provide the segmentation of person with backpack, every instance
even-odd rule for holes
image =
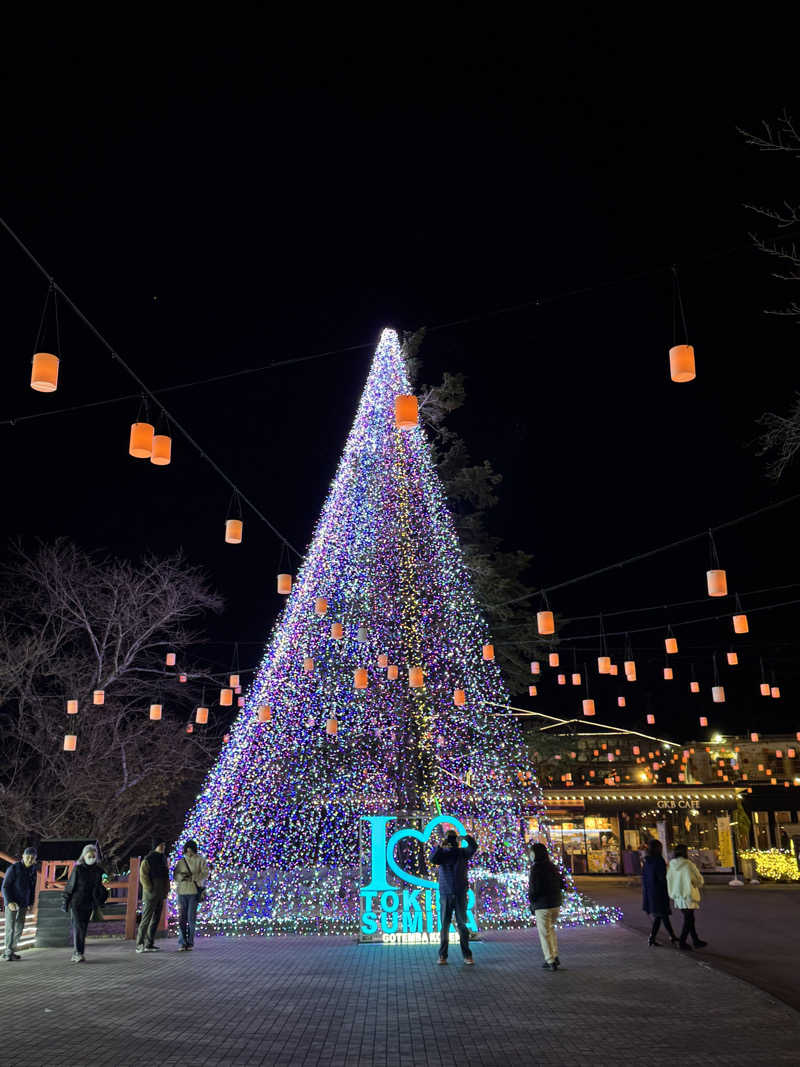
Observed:
[[[535,843],[532,848],[533,858],[529,875],[529,903],[534,916],[544,958],[543,968],[555,972],[561,964],[558,954],[557,934],[555,926],[562,901],[563,875],[550,858],[547,848],[543,843]]]
[[[23,852],[22,859],[11,864],[6,871],[2,883],[2,894],[5,906],[5,922],[4,949],[0,959],[10,962],[20,960],[20,956],[16,953],[15,949],[22,935],[27,912],[35,902],[37,875],[36,863],[37,859],[36,848],[28,847]]]
[[[176,884],[179,904],[179,934],[178,939],[179,951],[192,951],[194,944],[197,908],[198,904],[205,894],[205,888],[209,873],[206,858],[198,852],[197,842],[190,839],[185,842],[183,855],[176,865],[173,873]]]
[[[169,893],[169,870],[165,855],[166,843],[161,840],[145,857],[139,869],[139,880],[142,887],[142,912],[137,936],[136,953],[160,951],[154,942],[161,916],[164,903]]]
[[[688,850],[686,844],[677,844],[674,849],[673,858],[667,868],[667,887],[670,896],[683,915],[683,925],[679,939],[679,949],[685,951],[691,950],[691,946],[686,943],[690,936],[695,949],[706,947],[707,942],[700,939],[695,929],[695,911],[700,908],[701,889],[704,884],[704,879],[695,864],[688,859]]]
[[[85,962],[85,942],[89,922],[94,911],[102,906],[108,898],[109,892],[103,883],[104,873],[98,863],[99,855],[97,845],[90,844],[85,846],[71,873],[62,895],[62,910],[69,914],[72,928],[74,949],[71,962]]]

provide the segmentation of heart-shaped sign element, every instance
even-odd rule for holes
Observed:
[[[443,823],[449,824],[458,832],[463,835],[467,833],[466,829],[456,817],[448,815],[439,815],[428,822],[422,831],[411,828],[401,829],[392,834],[387,843],[386,850],[386,856],[388,865],[395,874],[408,883],[420,886],[424,888],[437,888],[437,882],[420,878],[407,872],[400,868],[395,859],[395,850],[398,843],[404,838],[410,837],[425,843],[429,838],[434,828]]]

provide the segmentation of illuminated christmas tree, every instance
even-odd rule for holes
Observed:
[[[481,850],[471,866],[479,927],[528,925],[526,830],[536,823],[547,834],[542,798],[517,723],[497,706],[509,703],[486,625],[477,606],[423,428],[397,428],[395,399],[412,393],[397,335],[388,329],[382,334],[356,417],[308,551],[227,742],[188,818],[185,835],[196,839],[212,866],[211,897],[200,913],[200,928],[230,933],[355,932],[360,926],[362,872],[370,836],[364,816],[386,816],[387,836],[398,824],[422,828],[440,813],[456,817],[477,837]],[[402,839],[390,853],[400,869],[420,879],[431,878],[423,833]],[[561,917],[567,923],[611,921],[615,913],[587,902],[571,887]]]

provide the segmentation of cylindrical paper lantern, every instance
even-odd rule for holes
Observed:
[[[105,697],[104,690],[95,690],[93,693],[93,705],[103,705]]]
[[[165,662],[167,666],[176,666],[176,652],[166,652]]]
[[[320,597],[315,599],[315,613],[319,616],[323,616],[327,613],[328,607],[328,603],[326,598]]]
[[[554,617],[552,611],[546,610],[537,612],[537,622],[538,632],[543,635],[549,635],[554,633]]]
[[[305,673],[312,673],[314,668],[314,661],[312,657],[305,657],[303,663],[303,668]]]
[[[482,650],[482,655],[484,660],[490,661],[494,659],[494,646],[491,644],[484,644]]]
[[[626,706],[626,700],[625,696],[619,696],[617,699],[618,706],[622,708]]]
[[[378,655],[377,662],[379,668],[387,668],[389,664],[388,661],[388,656],[385,652]]]
[[[692,680],[694,681],[690,681],[690,693],[698,693],[700,690],[699,682]]]
[[[582,701],[583,711],[584,716],[590,717],[595,715],[595,703],[593,699],[586,698]]]
[[[713,569],[707,571],[707,581],[708,595],[712,597],[721,597],[727,595],[727,582],[726,571],[723,569]]]
[[[699,717],[699,722],[702,727],[707,727],[708,725],[708,721],[707,717],[703,716]]]
[[[411,667],[408,672],[409,684],[409,688],[419,688],[423,686],[423,672],[421,667]]]
[[[343,625],[339,622],[334,622],[331,626],[331,638],[338,640],[343,637]]]
[[[397,395],[395,398],[395,426],[400,429],[410,429],[414,427],[418,424],[418,401],[415,395]]]
[[[187,682],[187,675],[185,674],[180,674],[179,677],[179,683],[184,684]]]
[[[64,737],[63,748],[64,751],[76,751],[77,735],[66,734]]]
[[[232,706],[233,700],[233,690],[229,688],[221,688],[219,702],[221,706]]]
[[[749,626],[748,619],[746,614],[737,614],[733,616],[732,615],[734,632],[738,634],[745,634],[749,632]]]
[[[673,680],[674,676],[673,668],[669,667],[665,667],[663,673],[665,680]]]
[[[532,661],[530,667],[531,665],[531,674],[540,674],[541,670],[540,662],[536,661]]]
[[[649,725],[653,725],[655,722],[655,717],[653,714],[649,714],[646,716],[646,720]]]
[[[738,654],[734,651],[729,651],[727,654],[727,663],[732,666],[738,664]]]
[[[67,702],[67,714],[74,715],[78,713],[78,699],[69,699]]]
[[[761,682],[760,685],[760,695],[768,697],[771,695],[771,688],[769,684]]]
[[[775,699],[780,698],[780,688],[777,686],[771,686],[771,697]]]
[[[149,459],[152,454],[154,428],[152,424],[144,422],[134,422],[131,427],[129,445],[129,454],[136,458],[142,458]]]
[[[566,674],[560,673],[557,677],[557,681],[559,685],[566,685]]]
[[[326,723],[326,734],[330,736],[336,736],[338,732],[338,722],[335,717],[331,716]]]
[[[581,673],[577,672],[573,672],[571,676],[571,681],[573,686],[580,686],[582,683]]]
[[[368,682],[367,671],[363,668],[357,668],[354,673],[354,689],[366,689]]]
[[[48,393],[56,391],[58,382],[59,358],[52,353],[40,352],[33,355],[30,387],[36,391]]]
[[[198,724],[205,724],[208,722],[209,712],[209,708],[200,706],[196,710],[196,714],[195,719]]]
[[[389,665],[387,669],[387,680],[397,680],[399,674],[398,665]]]
[[[712,702],[719,703],[725,702],[725,692],[723,686],[717,685],[719,686],[712,686]]]
[[[258,722],[270,722],[272,718],[272,708],[268,705],[260,705],[258,708]]]
[[[635,682],[637,678],[635,661],[626,661],[626,678],[628,682]]]
[[[226,520],[225,525],[225,543],[238,544],[242,542],[243,538],[243,521],[239,519],[235,519],[231,518]]]
[[[536,696],[538,691],[536,685],[529,685],[528,693],[530,697]]]
[[[150,458],[151,463],[155,465],[169,465],[171,461],[171,447],[172,441],[170,435],[153,435],[152,444],[152,450]]]
[[[693,346],[686,344],[672,346],[669,351],[670,375],[672,381],[682,383],[693,380],[696,376],[695,359]]]
[[[234,689],[240,685],[240,675],[237,673],[232,673],[229,677],[229,686]]]
[[[464,689],[454,689],[454,704],[457,706],[464,706],[466,702],[466,695]]]
[[[609,656],[599,656],[597,659],[598,673],[603,674],[610,674],[611,661]]]
[[[292,575],[284,573],[277,576],[277,592],[282,595],[288,595],[291,593],[292,585]]]
[[[665,640],[665,648],[667,654],[674,654],[678,652],[678,646],[677,639],[673,637],[667,637]]]
[[[149,710],[149,718],[153,721],[158,721],[162,719],[163,706],[160,704],[151,704]]]
[[[618,676],[618,665],[612,662],[610,666],[609,674],[612,676]]]
[[[559,654],[556,652],[550,652],[548,660],[550,667],[558,668],[560,662],[559,658]]]

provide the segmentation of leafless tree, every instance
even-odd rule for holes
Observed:
[[[96,836],[107,855],[120,856],[151,829],[167,830],[167,822],[178,826],[182,812],[169,812],[170,799],[207,769],[215,735],[196,727],[190,736],[186,731],[204,672],[186,664],[186,650],[203,640],[198,628],[206,612],[221,610],[221,600],[210,588],[204,575],[179,555],[164,559],[149,556],[136,565],[114,558],[94,558],[63,539],[51,545],[39,544],[32,552],[17,544],[0,573],[2,612],[0,619],[0,841],[5,849],[18,847],[24,841],[49,837]],[[179,671],[188,675],[185,685],[165,663],[165,652],[176,651]],[[77,734],[77,749],[72,752],[63,751],[64,733]],[[162,721],[149,720],[150,703],[163,704]],[[78,715],[66,715],[66,701],[78,699]],[[104,704],[92,704],[93,690],[104,690]]]
[[[780,207],[762,206],[750,204],[746,206],[776,229],[778,235],[769,239],[753,232],[751,237],[757,249],[777,261],[772,277],[785,282],[800,282],[800,248],[789,231],[800,224],[800,204],[785,199]],[[758,421],[763,429],[758,439],[758,454],[771,456],[766,468],[768,477],[778,481],[800,450],[800,394],[796,394],[794,402],[787,416],[765,411]],[[763,122],[761,133],[739,130],[748,144],[762,151],[779,153],[795,160],[800,159],[800,134],[790,116],[786,112],[773,123]],[[800,318],[800,300],[792,299],[785,308],[769,310],[768,314]]]

